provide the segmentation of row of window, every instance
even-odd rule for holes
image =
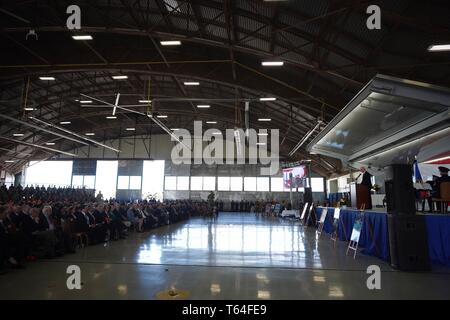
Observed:
[[[216,191],[236,191],[285,192],[289,192],[290,188],[284,188],[283,177],[217,177],[217,189],[216,186],[216,177],[212,176],[165,176],[165,185],[164,189],[170,191],[178,190],[179,191]],[[313,192],[324,192],[324,185],[323,178],[311,178],[311,186]],[[304,191],[304,188],[299,188],[299,191]]]

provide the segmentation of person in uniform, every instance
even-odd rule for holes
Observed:
[[[450,169],[446,167],[442,166],[441,165],[438,169],[440,173],[440,177],[437,177],[433,186],[433,190],[432,197],[435,198],[439,198],[441,197],[441,193],[440,186],[441,188],[441,183],[446,182],[450,182],[450,177],[448,174]],[[442,205],[438,201],[437,206],[437,211],[440,212],[441,210],[440,206]],[[441,211],[447,211],[447,208],[443,208],[446,209]]]

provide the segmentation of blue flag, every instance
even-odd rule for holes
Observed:
[[[415,160],[414,165],[414,175],[416,182],[418,181],[422,181],[422,177],[419,169],[417,160]]]

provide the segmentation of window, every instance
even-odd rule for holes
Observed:
[[[311,178],[311,187],[313,192],[324,192],[324,179],[320,177],[316,178]]]
[[[154,198],[157,200],[163,200],[164,178],[165,160],[145,160],[143,163],[142,188],[142,198],[146,199],[149,197]]]
[[[118,185],[117,189],[126,190],[140,190],[141,188],[141,176],[118,176]]]
[[[165,179],[165,190],[176,190],[177,184],[177,177],[175,176],[166,176]]]
[[[72,186],[75,187],[82,187],[83,183],[83,176],[78,176],[74,175],[72,178]]]
[[[257,191],[256,184],[256,177],[244,177],[244,191]]]
[[[134,190],[140,190],[141,188],[141,176],[130,176],[129,189]]]
[[[175,13],[181,13],[181,11],[178,2],[175,0],[164,0],[165,8],[166,6],[167,11],[171,13],[173,10],[174,12]]]
[[[118,189],[124,190],[128,189],[129,181],[129,176],[118,176],[117,190]]]
[[[230,177],[218,177],[218,191],[229,191],[230,189]]]
[[[83,186],[88,189],[94,189],[95,187],[95,176],[91,175],[93,176],[84,176]]]
[[[201,191],[203,187],[203,177],[192,176],[191,179],[191,186],[190,190],[197,191]]]
[[[256,186],[257,187],[257,191],[270,191],[270,182],[269,177],[257,177]]]
[[[177,190],[179,190],[184,191],[189,190],[189,176],[178,176],[177,179]]]
[[[26,170],[25,179],[25,184],[32,185],[37,185],[52,186],[54,185],[58,187],[69,186],[71,183],[72,173],[72,169],[73,161],[31,161],[28,166]]]
[[[230,190],[233,191],[242,191],[242,177],[230,177]]]
[[[102,193],[104,199],[115,198],[116,196],[117,173],[118,169],[118,161],[102,161],[98,160],[96,166],[96,179],[95,188],[97,193],[100,192]]]
[[[204,177],[203,178],[203,190],[206,191],[213,191],[216,189],[215,186],[215,177],[213,176],[206,176]]]
[[[274,192],[283,192],[284,187],[283,178],[281,177],[271,177],[271,191]]]
[[[72,186],[74,187],[78,187],[82,188],[83,187],[87,189],[94,189],[95,187],[95,176],[90,176],[74,175],[72,178]]]

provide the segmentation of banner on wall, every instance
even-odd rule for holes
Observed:
[[[284,187],[287,188],[297,188],[304,187],[305,185],[305,179],[307,176],[307,167],[303,165],[301,166],[295,166],[297,167],[283,169],[283,179]]]

